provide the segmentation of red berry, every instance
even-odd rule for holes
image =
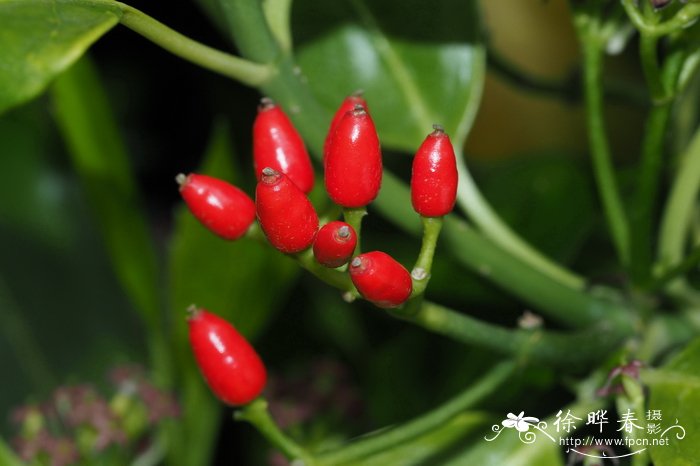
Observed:
[[[265,366],[254,349],[238,331],[228,322],[220,317],[205,310],[192,308],[188,321],[190,342],[197,363],[207,383],[216,396],[228,405],[237,406],[247,404],[259,396],[265,386],[267,377]]]
[[[290,120],[280,107],[276,105],[268,98],[263,98],[258,109],[258,113],[253,126],[253,143],[254,167],[257,178],[261,177],[263,168],[270,167],[286,175],[305,193],[311,192],[314,184],[314,172],[309,155],[302,139]]]
[[[191,174],[187,176],[181,174],[175,177],[180,186],[180,193],[194,216],[207,228],[224,239],[233,240],[237,239],[244,235],[255,219],[255,205],[251,198],[238,188],[222,180],[205,175]]]
[[[329,128],[324,144],[324,160],[328,150],[330,142],[337,128],[339,122],[346,113],[355,109],[359,105],[369,112],[367,104],[365,100],[362,96],[362,91],[357,91],[344,99],[340,106],[334,115]]]
[[[328,151],[324,159],[325,177],[325,186],[329,195],[334,202],[346,208],[353,208],[362,207],[374,200],[380,190],[382,175],[382,164],[379,140],[374,124],[370,116],[363,107],[358,105],[355,109],[345,114],[338,123],[335,133],[329,143]]]
[[[261,226],[269,242],[277,249],[284,253],[294,253],[299,252],[311,246],[318,229],[318,217],[313,206],[304,193],[285,175],[267,167],[262,170],[262,176],[256,188],[256,202],[257,216]]]
[[[352,256],[357,243],[357,236],[351,225],[341,221],[333,221],[323,226],[318,232],[314,241],[313,248],[313,252],[317,261],[323,265],[330,268],[336,268],[345,264]]]
[[[415,211],[424,217],[440,217],[449,213],[453,208],[456,198],[458,178],[455,153],[449,137],[439,125],[434,125],[435,131],[427,136],[414,157],[411,181],[411,190],[412,204]]]
[[[398,262],[386,253],[379,251],[373,251],[356,256],[350,264],[349,269],[351,279],[357,289],[363,297],[379,307],[386,308],[398,307],[410,297],[412,290],[412,281],[409,272]]]

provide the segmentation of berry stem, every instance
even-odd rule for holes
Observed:
[[[268,409],[268,403],[262,396],[234,413],[234,419],[246,421],[255,427],[269,442],[280,450],[289,461],[300,461],[305,466],[312,466],[316,464],[315,460],[307,451],[288,436],[281,430],[270,415]]]
[[[469,345],[474,345],[492,350],[497,353],[518,358],[522,364],[539,363],[574,371],[590,362],[598,360],[618,345],[633,332],[631,328],[619,329],[602,322],[581,330],[568,332],[545,330],[541,328],[528,329],[520,328],[509,328],[489,323],[429,301],[424,301],[417,312],[409,314],[403,313],[391,313],[396,317],[420,326],[430,331]]]
[[[357,244],[353,256],[355,256],[361,253],[361,227],[362,219],[367,213],[365,206],[359,208],[347,208],[343,209],[343,215],[345,222],[352,226],[356,233],[357,237]]]
[[[670,34],[686,27],[694,21],[700,14],[700,4],[694,3],[689,3],[678,10],[674,16],[665,21],[651,24],[639,10],[635,0],[622,0],[622,4],[630,20],[639,31],[653,37],[658,37]]]
[[[305,269],[324,282],[342,291],[349,293],[354,297],[360,296],[349,277],[347,273],[325,267],[317,262],[311,249],[308,249],[292,256]]]
[[[413,291],[411,297],[418,296],[424,292],[430,279],[433,259],[437,243],[442,226],[442,217],[421,217],[423,226],[423,233],[421,249],[417,260],[411,273],[413,284]]]

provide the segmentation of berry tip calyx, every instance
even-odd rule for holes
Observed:
[[[350,227],[348,226],[343,226],[339,228],[337,233],[338,237],[339,237],[344,239],[349,237],[350,235]]]
[[[188,177],[188,176],[182,173],[179,173],[175,178],[175,180],[181,188],[186,184]]]
[[[187,320],[190,320],[195,318],[201,313],[201,309],[195,304],[190,304],[186,309],[187,316]]]
[[[367,112],[364,106],[360,104],[356,104],[351,112],[352,112],[353,115],[358,116],[365,115]]]
[[[281,176],[279,172],[270,167],[267,167],[262,170],[261,182],[265,184],[274,184]]]
[[[258,107],[259,110],[265,110],[275,106],[275,102],[269,97],[266,96],[261,98],[260,103]]]
[[[439,124],[433,124],[432,126],[434,130],[434,135],[442,134],[446,133],[445,132],[444,126],[443,126]]]

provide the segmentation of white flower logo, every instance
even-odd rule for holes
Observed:
[[[507,428],[516,428],[520,432],[527,432],[529,429],[531,424],[535,424],[539,422],[539,419],[534,417],[524,417],[524,411],[521,411],[517,416],[512,413],[507,413],[507,419],[502,421],[502,425]]]

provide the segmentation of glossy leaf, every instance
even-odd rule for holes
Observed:
[[[71,2],[64,0],[0,0],[0,51],[0,112],[28,100],[42,92],[49,82],[78,59],[93,42],[118,23],[121,11],[113,4],[106,2]]]
[[[648,409],[660,411],[662,419],[659,423],[664,430],[669,427],[677,424],[685,429],[685,439],[676,438],[680,431],[677,427],[669,430],[665,437],[668,437],[668,445],[650,446],[651,456],[656,466],[686,466],[697,464],[697,460],[700,456],[700,444],[693,440],[700,430],[700,419],[697,415],[700,405],[700,345],[700,339],[696,339],[684,350],[668,362],[663,368],[653,371],[642,379],[650,385],[650,397]],[[658,439],[658,435],[649,437]]]
[[[414,151],[435,123],[441,123],[457,142],[466,135],[481,94],[484,72],[484,50],[478,36],[478,15],[474,1],[442,0],[437,2],[352,0],[341,2],[317,2],[310,0],[294,1],[293,28],[298,60],[313,92],[332,116],[345,96],[358,89],[363,89],[384,147]]]
[[[117,276],[137,308],[152,327],[158,325],[159,300],[156,256],[145,216],[140,203],[126,151],[112,114],[108,99],[96,73],[88,60],[84,58],[57,80],[52,90],[56,119],[68,147],[71,158],[82,183],[96,218]]]

